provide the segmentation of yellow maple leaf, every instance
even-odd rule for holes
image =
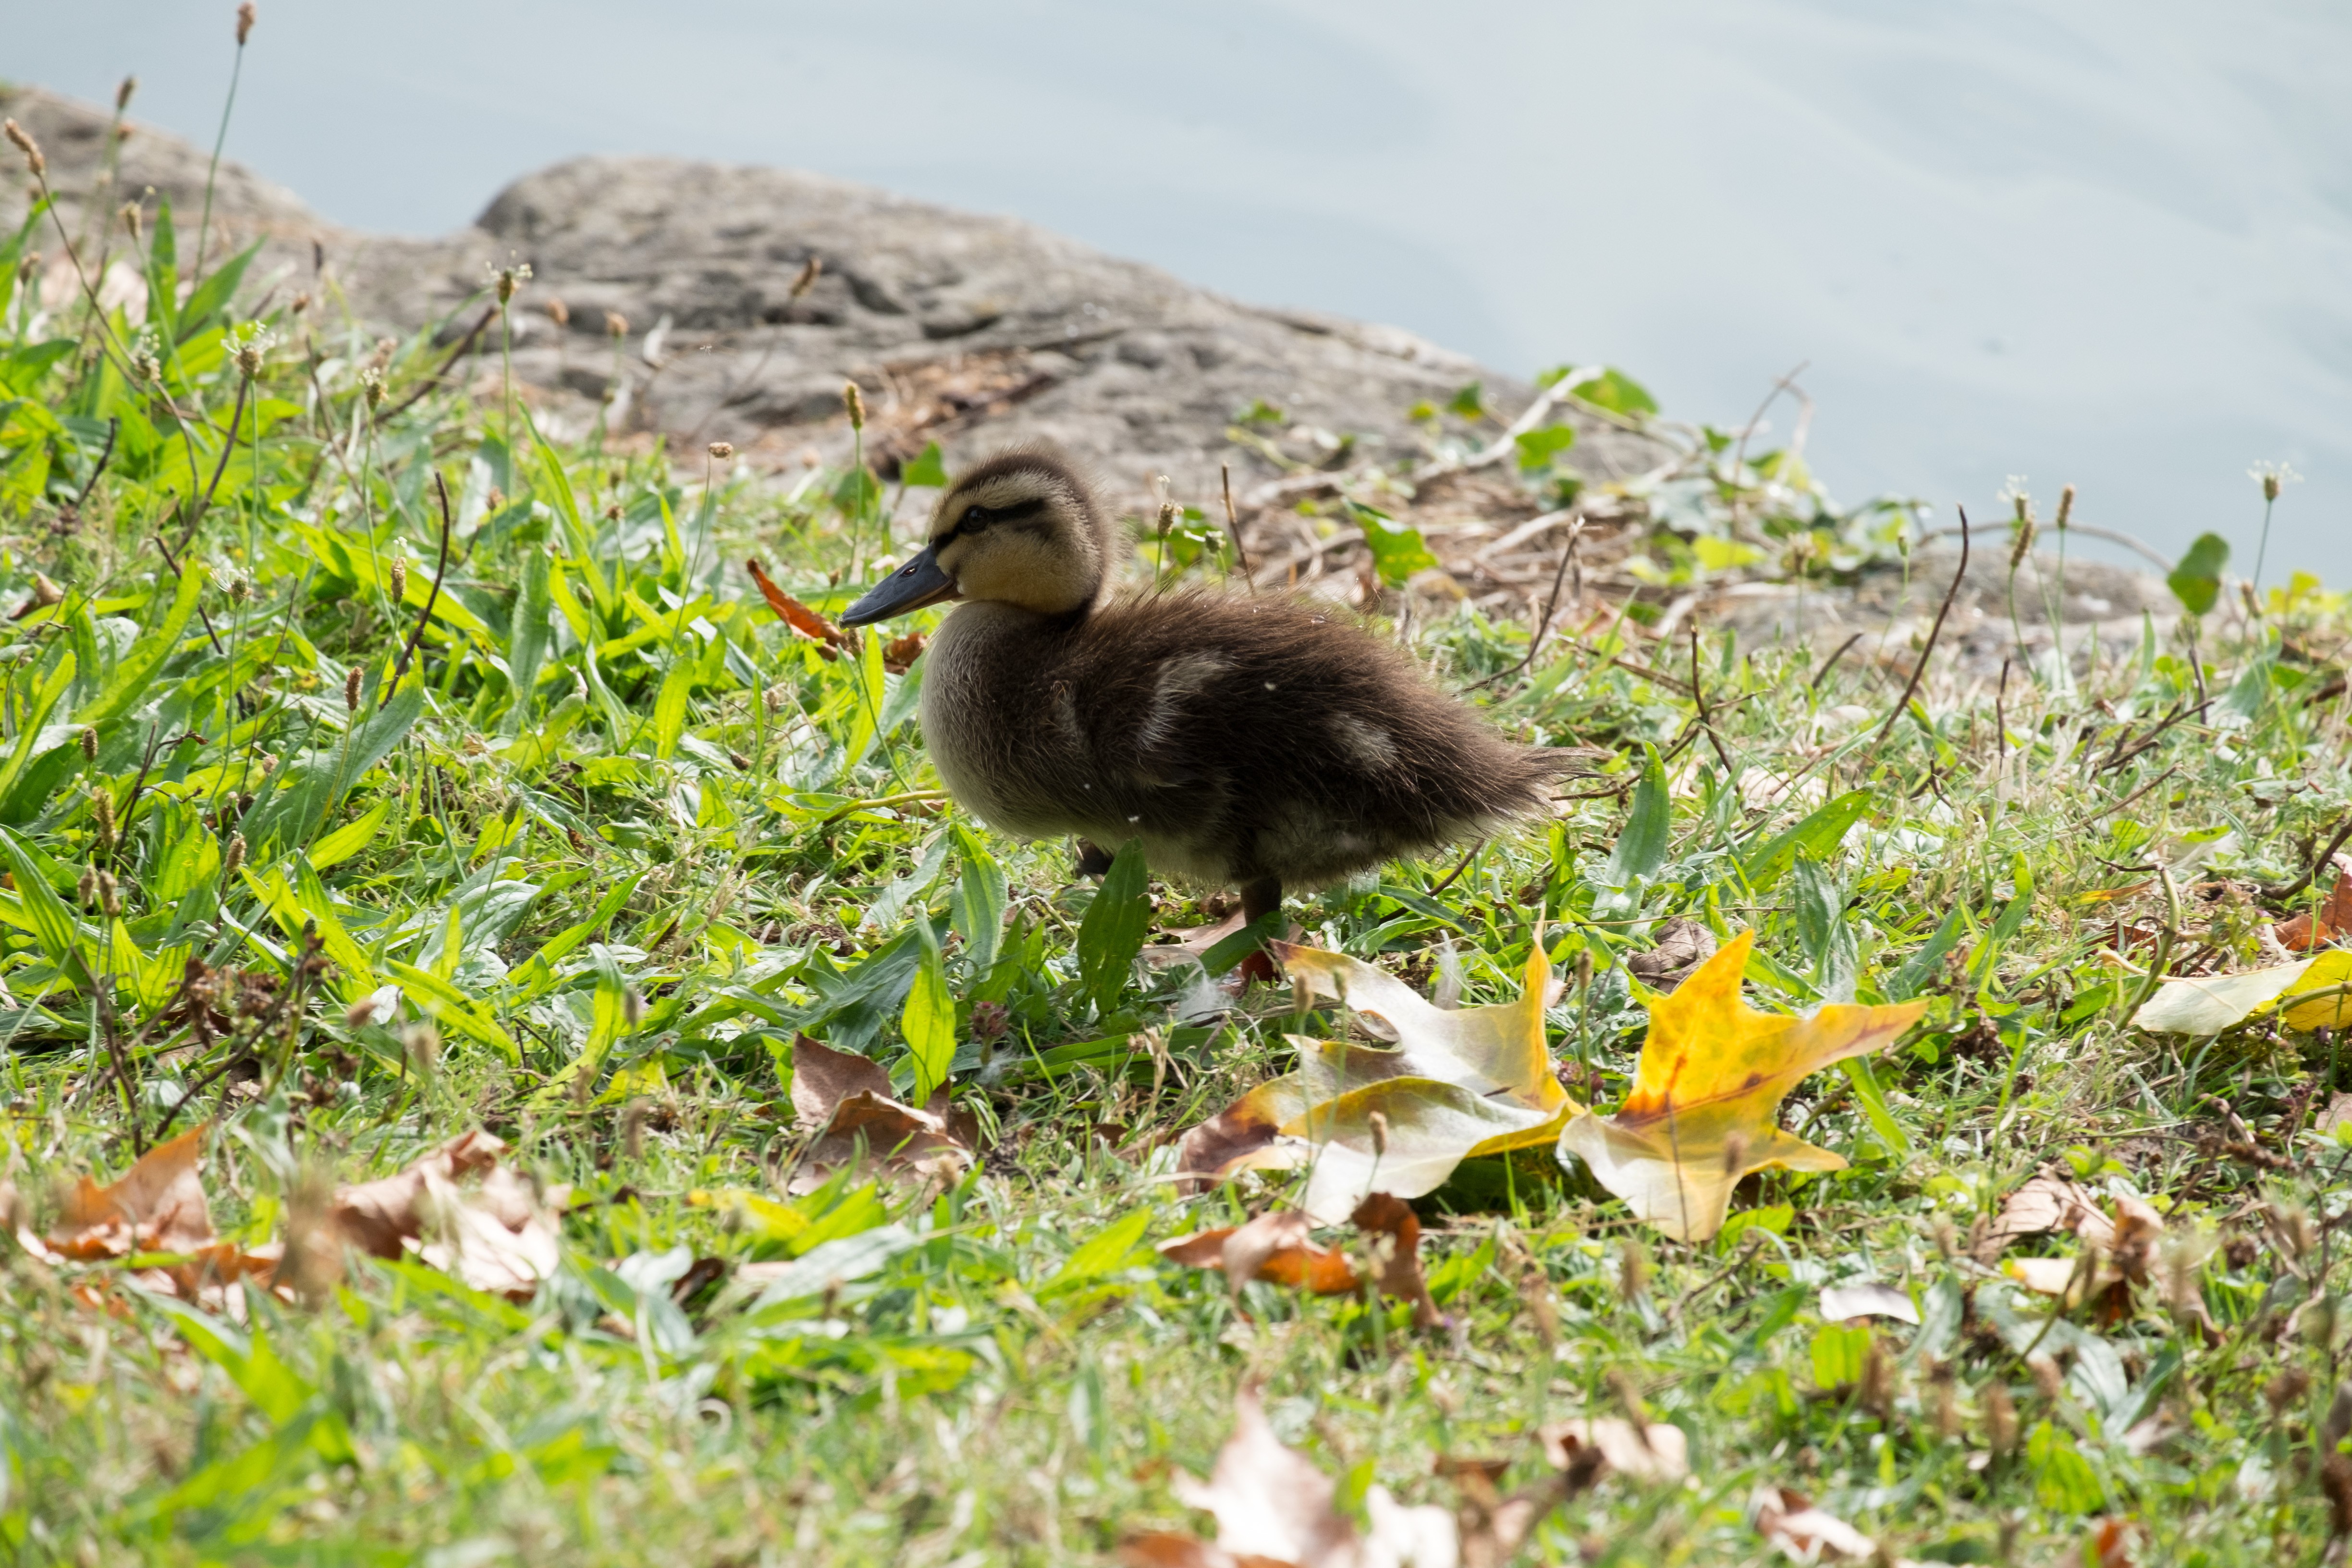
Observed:
[[[1924,1000],[1885,1005],[1829,1005],[1809,1018],[1764,1013],[1748,1005],[1739,990],[1754,932],[1736,936],[1675,990],[1649,1003],[1651,1020],[1630,1094],[1613,1115],[1604,1118],[1590,1111],[1572,1116],[1559,1135],[1559,1152],[1580,1156],[1603,1186],[1626,1202],[1637,1216],[1677,1240],[1709,1239],[1723,1226],[1733,1186],[1748,1172],[1770,1166],[1822,1172],[1844,1168],[1843,1157],[1789,1134],[1773,1124],[1781,1100],[1805,1077],[1837,1061],[1879,1049],[1899,1037],[1927,1009]]]

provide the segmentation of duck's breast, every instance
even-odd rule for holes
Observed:
[[[959,803],[989,825],[1022,837],[1037,837],[1080,830],[1083,822],[1064,804],[1067,795],[1087,794],[1073,695],[1056,675],[1061,651],[1052,627],[1028,613],[996,603],[962,604],[946,618],[927,651],[919,714],[927,748],[942,780]]]

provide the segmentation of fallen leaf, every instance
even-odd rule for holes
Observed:
[[[910,631],[886,643],[883,652],[883,661],[887,672],[902,675],[924,652],[927,642],[926,635],[919,631]]]
[[[1459,1495],[1456,1516],[1461,1568],[1503,1568],[1515,1561],[1537,1525],[1557,1504],[1591,1486],[1602,1470],[1596,1455],[1591,1464],[1551,1476],[1507,1498],[1496,1488],[1508,1461],[1455,1459],[1441,1457],[1436,1466],[1437,1472],[1454,1480]]]
[[[886,1070],[869,1058],[835,1050],[803,1034],[793,1043],[792,1097],[798,1126],[814,1137],[786,1190],[793,1195],[812,1191],[864,1152],[891,1168],[950,1181],[961,1176],[973,1162],[979,1126],[969,1111],[952,1110],[946,1085],[935,1090],[927,1107],[919,1110],[898,1100]]]
[[[1255,1390],[1244,1387],[1235,1397],[1235,1426],[1205,1481],[1178,1471],[1170,1486],[1181,1502],[1213,1514],[1218,1529],[1213,1543],[1171,1531],[1131,1535],[1119,1548],[1120,1562],[1146,1568],[1455,1568],[1460,1556],[1454,1517],[1441,1507],[1400,1505],[1382,1485],[1370,1487],[1362,1501],[1370,1530],[1364,1532],[1334,1507],[1338,1487],[1304,1455],[1281,1444],[1267,1422]]]
[[[1201,962],[1218,943],[1244,930],[1245,921],[1238,909],[1226,918],[1200,926],[1171,929],[1163,934],[1176,938],[1173,942],[1152,941],[1141,949],[1139,957],[1157,969],[1182,963]],[[1293,938],[1299,932],[1296,925],[1289,928]]]
[[[1158,1251],[1171,1261],[1194,1267],[1223,1269],[1234,1291],[1255,1278],[1326,1296],[1358,1289],[1363,1279],[1344,1252],[1318,1245],[1308,1238],[1313,1221],[1304,1211],[1294,1209],[1263,1214],[1239,1226],[1207,1230],[1160,1244]],[[1379,1293],[1412,1302],[1417,1327],[1437,1326],[1446,1321],[1428,1292],[1419,1258],[1420,1223],[1408,1205],[1386,1194],[1374,1194],[1360,1204],[1350,1220],[1370,1243]]]
[[[1574,1473],[1583,1455],[1595,1453],[1607,1468],[1644,1485],[1675,1484],[1688,1476],[1687,1438],[1680,1427],[1664,1423],[1646,1424],[1639,1428],[1622,1417],[1577,1418],[1543,1426],[1537,1433],[1551,1463],[1558,1468]]]
[[[2096,1521],[2088,1537],[2080,1541],[2057,1561],[2056,1568],[2134,1568],[2129,1550],[2132,1521],[2123,1518],[2111,1516]]]
[[[1256,1216],[1239,1226],[1213,1228],[1164,1242],[1157,1248],[1165,1258],[1192,1267],[1222,1269],[1234,1291],[1255,1278],[1322,1295],[1342,1294],[1359,1288],[1360,1277],[1343,1252],[1319,1246],[1308,1239],[1313,1222],[1302,1212],[1295,1209],[1272,1212]]]
[[[2001,1266],[2005,1275],[2037,1294],[2065,1298],[2069,1306],[2079,1305],[2090,1293],[2091,1278],[2084,1272],[2084,1259],[2079,1257],[2022,1258],[2007,1259]]]
[[[1717,951],[1718,943],[1712,930],[1702,922],[1685,917],[1676,917],[1662,922],[1653,933],[1654,947],[1649,951],[1631,955],[1623,963],[1627,971],[1654,989],[1670,992]]]
[[[1440,1457],[1433,1466],[1435,1472],[1454,1481],[1458,1494],[1456,1515],[1461,1568],[1503,1568],[1515,1561],[1538,1522],[1560,1502],[1591,1486],[1605,1469],[1597,1454],[1586,1449],[1574,1468],[1551,1475],[1506,1498],[1497,1485],[1509,1466],[1508,1459]]]
[[[555,1215],[561,1205],[561,1194],[538,1194],[528,1179],[503,1162],[507,1145],[488,1133],[474,1129],[426,1154],[395,1175],[337,1188],[328,1208],[335,1226],[352,1246],[375,1256],[394,1259],[411,1253],[477,1290],[527,1300],[558,1266],[560,1250]]]
[[[1824,1288],[1820,1301],[1821,1316],[1827,1321],[1842,1321],[1869,1316],[1889,1317],[1916,1326],[1921,1321],[1917,1309],[1908,1293],[1885,1284],[1872,1282]]]
[[[2133,1288],[2149,1282],[2165,1230],[2161,1215],[2146,1201],[2126,1194],[2115,1200],[2111,1216],[2089,1205],[2089,1194],[2076,1184],[2046,1172],[2021,1186],[2004,1205],[2000,1224],[1986,1233],[1990,1247],[1980,1242],[1977,1256],[1989,1263],[2011,1237],[2042,1231],[2068,1231],[2083,1238],[2085,1251],[2074,1258],[2014,1258],[2002,1264],[2005,1274],[2032,1291],[2062,1299],[2070,1309],[2094,1301],[2102,1322],[2113,1322],[2129,1315]],[[2195,1315],[2204,1316],[2200,1300]]]
[[[759,560],[747,560],[746,566],[771,608],[796,632],[820,643],[824,658],[835,658],[839,651],[856,651],[858,646],[855,633],[845,630],[777,585],[765,573]]]
[[[1821,1172],[1844,1168],[1843,1157],[1796,1138],[1773,1125],[1780,1101],[1803,1078],[1839,1060],[1881,1049],[1897,1037],[1927,1010],[1925,1001],[1873,1006],[1832,1004],[1805,1018],[1763,1013],[1747,1005],[1739,989],[1754,932],[1743,931],[1670,994],[1648,1003],[1651,1023],[1627,1099],[1610,1118],[1584,1110],[1569,1120],[1559,1139],[1559,1156],[1576,1155],[1641,1218],[1678,1241],[1706,1240],[1722,1228],[1734,1184],[1749,1172],[1771,1166]]]
[[[1381,1294],[1412,1302],[1417,1327],[1436,1327],[1446,1323],[1427,1289],[1419,1257],[1420,1222],[1409,1205],[1399,1198],[1385,1193],[1375,1193],[1364,1199],[1351,1216],[1353,1224],[1370,1239],[1376,1268],[1375,1280]]]
[[[2347,868],[2347,857],[2338,856],[2336,861],[2340,873],[2328,896],[2315,911],[2305,910],[2274,925],[2273,931],[2279,942],[2292,952],[2307,952],[2341,942],[2352,933],[2352,868]]]
[[[1794,1561],[1810,1563],[1824,1561],[1872,1559],[1877,1550],[1875,1542],[1845,1521],[1816,1507],[1804,1494],[1786,1487],[1759,1487],[1751,1500],[1751,1515],[1759,1532]]]
[[[2143,1030],[2200,1036],[2218,1034],[2275,1005],[2289,1027],[2305,1031],[2323,1026],[2337,1026],[2352,1019],[2352,998],[2342,988],[2352,982],[2352,950],[2338,948],[2288,963],[2235,974],[2180,977],[2163,981],[2131,1022]],[[2295,996],[2324,992],[2296,1005]]]
[[[244,1278],[269,1283],[282,1250],[274,1244],[250,1250],[217,1240],[201,1176],[203,1131],[201,1127],[148,1151],[118,1180],[103,1186],[82,1175],[67,1193],[56,1224],[45,1238],[20,1228],[16,1240],[27,1253],[50,1264],[104,1262],[141,1254],[176,1255],[176,1259],[133,1270],[124,1278],[144,1289],[235,1312],[241,1303],[231,1300],[226,1287]],[[103,1286],[79,1292],[89,1304],[99,1304]]]
[[[214,1242],[215,1236],[200,1173],[203,1131],[200,1127],[147,1152],[119,1180],[103,1187],[83,1175],[67,1194],[58,1219],[47,1239],[48,1247],[63,1258],[81,1261],[123,1257],[134,1252],[190,1252]]]
[[[2113,1239],[2108,1246],[2108,1255],[2116,1271],[2132,1284],[2145,1284],[2150,1279],[2158,1245],[2165,1234],[2164,1219],[2153,1206],[2138,1197],[2126,1194],[2116,1198],[2112,1220]]]
[[[2073,1180],[2045,1170],[2013,1190],[2003,1202],[1998,1215],[1978,1238],[1971,1251],[1979,1261],[1989,1265],[1996,1261],[2011,1242],[2018,1237],[2057,1232],[2073,1233],[2102,1249],[2114,1245],[2115,1226],[2100,1211],[2095,1194]]]
[[[1372,1194],[1414,1198],[1441,1186],[1465,1158],[1551,1143],[1575,1106],[1553,1074],[1542,1013],[1553,989],[1549,965],[1539,941],[1530,946],[1522,996],[1514,1002],[1459,1009],[1440,1009],[1392,975],[1341,954],[1285,942],[1272,944],[1297,984],[1317,994],[1338,997],[1395,1039],[1392,1049],[1289,1037],[1299,1056],[1298,1070],[1264,1084],[1187,1133],[1179,1144],[1178,1177],[1193,1189],[1228,1179],[1244,1169],[1310,1171],[1300,1207],[1318,1224],[1339,1224]]]
[[[375,1257],[394,1258],[403,1255],[404,1242],[419,1235],[428,1172],[446,1184],[494,1170],[506,1148],[500,1140],[476,1129],[460,1135],[390,1177],[338,1187],[331,1202],[329,1213],[349,1244]]]

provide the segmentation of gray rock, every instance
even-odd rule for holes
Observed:
[[[225,162],[213,195],[214,258],[257,238],[265,247],[248,291],[340,293],[368,330],[429,331],[454,345],[484,316],[493,268],[527,261],[534,276],[511,319],[517,379],[543,392],[549,420],[585,422],[602,399],[614,423],[693,443],[720,438],[776,467],[808,450],[838,459],[851,445],[841,387],[854,378],[872,410],[866,447],[887,470],[938,439],[952,468],[1008,441],[1051,439],[1097,468],[1119,505],[1148,515],[1161,474],[1178,500],[1214,507],[1221,464],[1232,463],[1237,495],[1276,473],[1258,447],[1230,437],[1235,416],[1263,399],[1285,418],[1257,428],[1292,456],[1327,467],[1421,458],[1426,439],[1406,411],[1481,380],[1491,407],[1515,414],[1533,389],[1397,328],[1302,310],[1249,307],[1010,218],[969,215],[807,173],[651,158],[583,158],[527,175],[504,190],[468,230],[434,240],[371,236],[335,227],[279,186]],[[207,154],[173,137],[139,129],[108,176],[106,111],[36,89],[0,90],[0,107],[43,142],[66,227],[94,246],[122,200],[172,201],[187,258],[205,197]],[[1885,647],[1923,633],[1951,575],[1949,554],[1929,551],[1905,574],[1876,568],[1844,587],[1755,582],[1706,590],[1675,610],[1736,627],[1749,641],[1796,638],[1824,648],[1859,630]],[[2137,638],[2143,612],[2168,623],[2178,609],[2156,578],[2079,558],[2067,563],[2057,615],[2069,649]],[[1945,636],[1970,668],[1996,669],[2011,647],[2006,539],[1978,548]],[[1654,469],[1673,451],[1646,437],[1573,413],[1576,465],[1593,480]],[[2052,640],[2041,584],[2056,562],[2042,555],[2020,574],[2017,620],[2029,650]],[[1470,511],[1508,520],[1538,507],[1495,468]],[[27,192],[0,187],[0,221],[22,216]],[[811,258],[823,263],[815,284],[796,297],[793,285]],[[1494,604],[1542,592],[1549,567]],[[1286,546],[1260,531],[1253,549],[1263,562]],[[1312,571],[1357,569],[1309,552]],[[552,298],[568,307],[568,330],[546,312]],[[51,228],[41,243],[60,265],[63,250]],[[607,311],[627,321],[622,338],[607,334]]]
[[[1123,505],[1143,501],[1150,476],[1167,475],[1180,500],[1214,497],[1222,463],[1233,463],[1237,490],[1276,468],[1227,437],[1235,416],[1260,400],[1282,410],[1301,454],[1318,454],[1318,433],[1355,437],[1351,458],[1416,459],[1425,446],[1406,411],[1482,380],[1494,407],[1514,413],[1532,389],[1397,328],[1242,304],[1011,218],[966,214],[807,173],[651,158],[576,159],[524,177],[500,193],[469,230],[431,241],[360,235],[327,225],[281,188],[225,163],[214,204],[215,225],[235,242],[268,241],[259,279],[275,270],[289,288],[309,288],[315,240],[335,283],[365,324],[459,340],[483,310],[491,268],[527,261],[534,276],[515,315],[514,372],[524,384],[585,398],[613,397],[623,418],[689,442],[722,438],[775,462],[811,447],[832,458],[850,444],[840,388],[857,380],[873,412],[866,447],[887,470],[937,438],[953,465],[1008,441],[1052,439],[1100,470]],[[102,110],[36,89],[16,89],[0,103],[44,142],[60,190],[89,191],[100,171],[107,118]],[[148,185],[172,199],[184,231],[203,199],[205,153],[143,129],[131,139],[109,206]],[[1583,471],[1604,479],[1652,467],[1658,450],[1642,437],[1573,416]],[[796,300],[793,281],[812,258],[824,266],[815,285]],[[605,331],[608,310],[627,320],[620,350]],[[569,308],[568,331],[543,313],[551,297]]]
[[[2012,587],[2007,537],[2000,533],[1972,550],[1938,642],[1969,674],[1997,675],[2005,658],[2040,658],[2053,647],[2053,628],[2076,668],[2085,668],[2094,646],[2111,658],[2137,647],[2147,623],[2168,637],[2181,609],[2159,578],[2105,562],[2038,550],[2020,562]],[[1822,652],[1858,634],[1865,638],[1865,657],[1890,655],[1907,667],[1914,644],[1923,641],[1953,583],[1959,554],[1950,546],[1931,546],[1916,555],[1907,568],[1887,563],[1866,568],[1853,584],[1829,587],[1789,582],[1745,583],[1713,591],[1691,606],[1712,625],[1735,627],[1745,642],[1807,641]]]

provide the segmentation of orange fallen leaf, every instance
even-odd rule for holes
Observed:
[[[19,1228],[16,1238],[27,1253],[51,1264],[103,1262],[141,1254],[176,1255],[176,1259],[133,1270],[127,1278],[141,1287],[213,1306],[227,1306],[226,1287],[248,1276],[268,1284],[279,1258],[276,1246],[249,1250],[216,1238],[201,1175],[202,1127],[148,1151],[119,1180],[102,1186],[85,1175],[67,1193],[58,1221],[45,1239]],[[92,1305],[103,1298],[103,1286],[79,1292]]]
[[[1365,1493],[1361,1506],[1370,1529],[1361,1531],[1337,1505],[1337,1485],[1305,1455],[1282,1444],[1268,1425],[1257,1392],[1245,1387],[1235,1397],[1235,1427],[1205,1481],[1179,1471],[1170,1484],[1180,1501],[1213,1514],[1218,1529],[1214,1543],[1171,1531],[1130,1535],[1119,1547],[1119,1561],[1132,1568],[1449,1568],[1460,1560],[1457,1527],[1451,1511],[1433,1506],[1411,1507],[1398,1503],[1384,1487],[1375,1484]]]
[[[823,656],[831,660],[840,651],[855,651],[858,646],[855,633],[845,630],[780,587],[766,574],[757,559],[746,561],[746,566],[771,608],[795,631],[822,644]]]
[[[1715,1237],[1727,1217],[1732,1187],[1748,1173],[1770,1166],[1821,1172],[1844,1168],[1843,1157],[1788,1134],[1774,1124],[1780,1103],[1803,1078],[1839,1060],[1875,1051],[1893,1042],[1927,1010],[1924,1001],[1874,1006],[1832,1004],[1808,1019],[1764,1013],[1747,1005],[1739,989],[1754,932],[1743,931],[1675,990],[1648,1003],[1651,1022],[1630,1094],[1612,1116],[1586,1112],[1570,1119],[1558,1142],[1562,1160],[1573,1153],[1639,1217],[1677,1240],[1696,1241]]]
[[[2306,910],[2275,925],[2273,933],[2289,951],[2305,953],[2340,942],[2352,934],[2352,869],[2346,869],[2346,858],[2338,856],[2339,875],[2327,898],[2315,911]]]
[[[902,675],[924,652],[927,643],[926,635],[919,631],[910,631],[886,643],[883,652],[883,660],[886,671]]]
[[[102,1188],[85,1174],[77,1180],[47,1241],[62,1257],[79,1261],[122,1257],[133,1252],[188,1252],[214,1242],[215,1236],[199,1169],[204,1131],[200,1127],[147,1152],[122,1177]]]
[[[2134,1522],[2124,1517],[2107,1516],[2095,1522],[2088,1536],[2079,1541],[2058,1562],[2057,1568],[2134,1568],[2130,1551]]]
[[[1158,1251],[1172,1262],[1223,1270],[1234,1290],[1255,1278],[1320,1295],[1342,1294],[1359,1289],[1362,1279],[1346,1254],[1309,1240],[1312,1220],[1301,1210],[1281,1210],[1259,1215],[1239,1226],[1211,1229],[1162,1243]],[[1445,1321],[1428,1291],[1419,1259],[1420,1223],[1409,1205],[1387,1194],[1368,1196],[1351,1217],[1353,1225],[1370,1240],[1379,1292],[1412,1303],[1417,1327],[1438,1326]]]
[[[336,1229],[352,1246],[378,1257],[396,1258],[411,1252],[474,1289],[527,1300],[559,1265],[560,1250],[555,1215],[561,1195],[538,1194],[526,1177],[504,1162],[505,1143],[477,1129],[452,1140],[393,1176],[336,1189],[328,1209]]]
[[[1531,945],[1521,997],[1508,1003],[1457,1009],[1440,1009],[1394,976],[1340,953],[1284,942],[1271,944],[1298,985],[1338,999],[1394,1037],[1393,1049],[1288,1037],[1300,1058],[1297,1071],[1260,1085],[1223,1111],[1188,1131],[1179,1144],[1178,1177],[1193,1187],[1222,1182],[1245,1170],[1309,1170],[1300,1207],[1319,1225],[1347,1221],[1368,1195],[1415,1198],[1439,1187],[1465,1158],[1549,1144],[1577,1110],[1554,1074],[1546,1038],[1543,1009],[1553,993],[1549,963],[1539,941]]]
[[[803,1034],[794,1041],[791,1094],[799,1127],[814,1137],[786,1190],[795,1194],[814,1190],[839,1168],[858,1159],[860,1149],[889,1166],[950,1181],[961,1176],[974,1162],[979,1126],[969,1111],[952,1110],[945,1085],[935,1090],[928,1105],[920,1110],[898,1100],[887,1072],[869,1058],[835,1050]]]
[[[1212,1228],[1166,1241],[1157,1250],[1171,1261],[1192,1267],[1222,1269],[1234,1291],[1255,1278],[1321,1295],[1343,1294],[1358,1288],[1360,1279],[1344,1253],[1310,1241],[1311,1220],[1300,1210],[1278,1210],[1256,1216],[1241,1226]]]

